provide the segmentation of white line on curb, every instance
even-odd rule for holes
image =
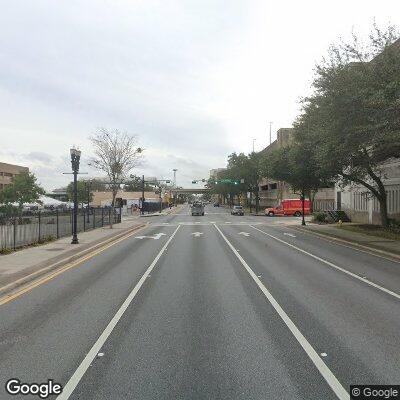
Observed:
[[[256,283],[270,303],[273,307],[299,343],[336,395],[341,400],[348,400],[350,396],[332,372],[297,327],[257,276],[242,257],[237,251],[218,227],[215,223],[214,226],[231,249],[252,278]]]
[[[57,400],[67,400],[71,395],[94,359],[95,359],[101,348],[108,338],[130,304],[142,286],[173,238],[180,227],[179,225],[157,255],[151,264],[140,279],[109,323],[85,357],[65,386],[62,393],[57,398]]]
[[[250,225],[250,227],[288,246],[296,250],[330,266],[346,274],[367,284],[388,294],[400,300],[400,295],[392,291],[370,281],[369,280],[347,270],[337,265],[332,263],[329,261],[319,257],[300,248],[287,242],[264,231],[255,227]]]

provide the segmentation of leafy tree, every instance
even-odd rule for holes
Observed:
[[[37,184],[37,179],[33,173],[28,172],[24,172],[13,177],[11,184],[7,185],[0,193],[0,202],[6,205],[10,205],[13,203],[17,203],[20,213],[22,213],[24,203],[31,203],[38,202],[41,195],[45,195],[45,190],[41,186]]]
[[[304,199],[307,195],[312,203],[316,192],[319,188],[331,186],[330,178],[322,173],[324,172],[316,168],[315,159],[318,151],[313,143],[295,143],[288,146],[277,149],[264,158],[262,163],[264,175],[278,180],[287,182],[292,188],[294,192],[298,192]]]
[[[300,132],[299,137],[300,142],[313,142],[318,149],[318,156],[315,160],[316,166],[325,174],[339,180],[342,184],[355,183],[365,187],[379,200],[382,225],[388,226],[387,197],[383,182],[385,162],[400,155],[400,120],[398,116],[400,111],[399,95],[400,91],[400,40],[394,41],[398,35],[392,27],[383,32],[374,25],[367,47],[355,36],[352,43],[343,43],[330,49],[329,58],[317,66],[313,85],[316,92],[305,100],[303,112],[296,123]]]
[[[89,192],[89,201],[91,202],[93,199],[93,190],[92,185],[88,186],[90,184],[86,181],[82,180],[78,180],[77,185],[77,195],[78,203],[81,203],[82,205],[88,201],[88,190]],[[72,202],[74,198],[74,183],[72,182],[68,184],[66,192],[67,192],[68,200]]]
[[[258,194],[259,185],[262,175],[262,167],[261,163],[262,155],[254,152],[247,155],[243,153],[233,153],[228,156],[227,168],[218,174],[218,179],[208,179],[207,187],[211,188],[213,193],[222,195],[225,198],[229,198],[230,204],[233,204],[235,196],[239,197],[241,194],[245,199],[248,191],[256,196],[256,208],[258,212],[259,199]],[[237,182],[227,183],[223,183],[222,181],[227,179]]]
[[[142,190],[142,178],[138,176],[132,175],[129,180],[128,179],[126,183],[124,186],[124,191],[131,192],[143,191]],[[154,187],[148,184],[145,184],[145,186],[144,190],[147,191],[154,191],[155,189]]]

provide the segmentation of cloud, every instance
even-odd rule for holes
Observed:
[[[379,24],[391,21],[400,25],[400,3],[396,0],[384,0],[380,8],[371,0],[351,2],[339,0],[328,16],[318,0],[304,2],[273,2],[269,0],[187,0],[113,0],[73,0],[61,2],[13,0],[2,5],[0,18],[0,135],[5,138],[0,160],[25,164],[38,174],[40,181],[48,188],[65,185],[69,178],[61,173],[69,170],[69,148],[74,144],[82,149],[82,168],[91,174],[99,175],[85,165],[92,152],[88,138],[98,126],[125,130],[138,136],[140,146],[145,148],[146,163],[134,172],[169,177],[173,168],[178,168],[178,183],[190,186],[191,179],[208,175],[209,169],[224,166],[229,152],[250,152],[255,137],[257,150],[268,144],[268,121],[273,121],[273,138],[278,127],[290,126],[299,109],[298,98],[308,93],[315,61],[319,60],[330,43],[356,26],[365,32],[375,16]]]

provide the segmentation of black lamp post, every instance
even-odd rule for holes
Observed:
[[[304,206],[305,198],[305,194],[303,190],[301,195],[302,207],[302,225],[306,225],[305,218],[305,204]]]
[[[77,225],[78,203],[78,199],[77,180],[77,176],[79,171],[79,167],[81,152],[80,150],[74,148],[70,149],[71,162],[74,179],[74,189],[73,198],[74,202],[73,219],[73,236],[71,244],[77,244],[79,243],[77,235]]]

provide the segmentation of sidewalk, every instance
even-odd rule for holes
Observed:
[[[78,234],[79,244],[75,245],[71,245],[71,237],[65,237],[50,243],[34,247],[30,247],[5,255],[0,255],[0,295],[52,271],[58,269],[67,264],[77,260],[86,255],[105,245],[147,225],[147,221],[138,214],[137,215],[123,216],[122,222],[118,224],[114,224],[112,230],[108,227],[100,228]],[[172,214],[177,212],[181,209],[181,205],[160,213],[149,214],[144,216],[156,216]]]
[[[142,227],[146,226],[146,222],[134,216],[128,218],[124,218],[122,222],[118,224],[114,224],[112,230],[108,227],[100,228],[78,234],[79,244],[71,245],[71,237],[65,237],[50,243],[34,247],[28,247],[10,254],[0,256],[0,293],[24,283],[28,276],[33,279],[60,267],[85,255],[106,244]],[[13,284],[18,280],[18,284]]]
[[[309,225],[296,227],[294,229],[307,231],[312,234],[321,235],[339,242],[345,243],[365,249],[374,250],[380,253],[388,255],[396,258],[400,258],[400,241],[385,238],[346,230],[335,224],[321,225],[309,223]]]

